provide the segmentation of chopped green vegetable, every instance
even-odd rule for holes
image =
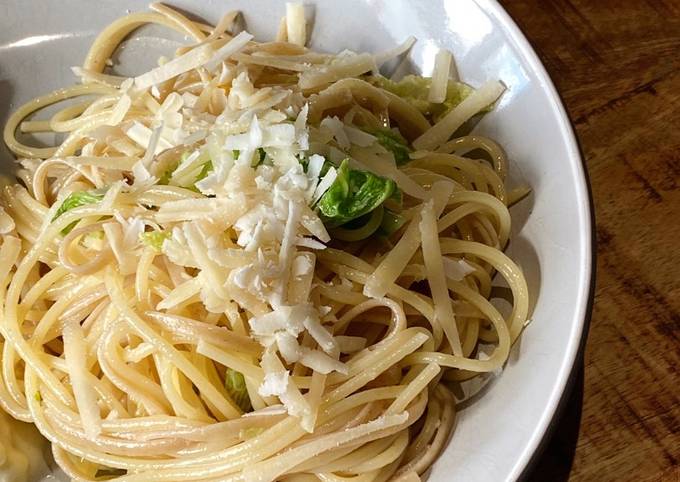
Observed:
[[[330,235],[334,239],[351,242],[355,241],[359,241],[367,238],[374,234],[381,226],[383,216],[385,211],[382,206],[379,206],[370,213],[353,220],[339,227],[328,230]]]
[[[332,185],[323,195],[317,205],[324,223],[329,228],[337,227],[366,214],[374,210],[393,194],[397,186],[392,180],[380,177],[368,172],[350,169],[348,160],[346,158],[338,169],[336,178]]]
[[[97,203],[103,199],[104,195],[88,191],[84,191],[80,192],[73,192],[66,197],[56,212],[52,220],[53,221],[60,217],[63,214],[71,210],[85,205]],[[62,230],[62,234],[67,234],[74,228],[77,223],[77,221],[70,224]]]
[[[55,220],[63,214],[75,208],[101,201],[105,195],[86,191],[74,192],[68,195],[55,214],[53,220]]]
[[[264,162],[266,155],[266,153],[263,148],[258,148],[255,155],[253,157],[253,161],[251,165],[252,167],[256,167]]]
[[[177,166],[178,165],[176,165],[171,168],[163,172],[159,179],[158,184],[163,185],[168,185],[172,175]]]
[[[226,373],[225,385],[227,392],[231,398],[239,407],[242,411],[247,412],[252,411],[252,407],[246,386],[243,374],[230,368],[227,368]]]
[[[213,165],[210,160],[203,164],[202,168],[195,180],[194,184],[187,186],[182,186],[195,192],[200,193],[200,191],[196,185],[200,181],[204,179],[213,171]]]
[[[164,241],[170,237],[170,232],[154,231],[148,231],[140,234],[140,239],[144,245],[151,247],[158,252],[162,252],[162,246]]]
[[[266,155],[266,151],[262,148],[258,148],[252,158],[251,163],[251,167],[256,167],[264,162]],[[236,150],[232,150],[232,155],[234,159],[238,159],[240,155],[240,151],[235,149]]]
[[[381,129],[372,133],[377,139],[379,144],[380,144],[389,151],[393,153],[397,165],[401,165],[410,161],[409,154],[411,151],[405,138],[401,134],[394,130],[390,129]]]
[[[214,168],[212,162],[213,161],[208,161],[203,165],[202,169],[198,175],[196,179],[196,183],[204,179]]]
[[[158,184],[163,185],[169,185],[171,179],[174,172],[179,166],[183,162],[187,159],[191,152],[188,150],[182,153],[179,160],[175,160],[174,162],[170,161],[168,168],[162,173],[159,179]],[[166,165],[168,164],[166,161]]]
[[[201,169],[192,185],[184,185],[175,181],[174,184],[194,191],[199,192],[198,188],[194,185],[209,175],[214,168],[212,161],[207,152],[201,152],[199,159],[204,159],[206,160],[202,165]],[[181,156],[179,160],[168,167],[161,175],[157,184],[164,185],[169,185],[172,179],[173,174],[177,169],[192,153],[192,151],[185,151]]]
[[[36,391],[34,394],[34,400],[41,403],[42,399],[41,395],[39,391]]]
[[[389,236],[393,234],[397,231],[405,224],[406,220],[403,216],[388,209],[385,209],[384,212],[379,230],[379,233],[384,235]]]
[[[442,104],[428,102],[428,98],[431,82],[431,78],[423,77],[415,75],[408,75],[398,82],[395,82],[384,77],[378,76],[372,77],[368,79],[372,83],[404,99],[424,114],[431,115],[437,120],[447,113],[450,109],[458,105],[464,99],[474,91],[471,87],[463,83],[452,81],[448,82],[446,98]]]
[[[100,230],[86,233],[80,240],[80,244],[86,248],[99,251],[99,250],[103,249],[105,236],[104,232]]]
[[[402,190],[397,187],[396,186],[395,190],[387,201],[394,204],[394,205],[398,206],[399,209],[401,209],[403,205],[403,194]]]

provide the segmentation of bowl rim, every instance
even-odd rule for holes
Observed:
[[[579,239],[584,251],[584,262],[579,271],[580,277],[571,333],[567,343],[567,349],[552,387],[548,403],[545,407],[531,437],[507,477],[508,481],[526,478],[545,448],[568,400],[572,383],[582,358],[590,325],[595,290],[596,256],[596,235],[595,214],[592,191],[584,156],[573,124],[568,115],[561,97],[540,58],[522,31],[498,0],[474,0],[488,14],[493,16],[506,28],[507,38],[516,50],[519,57],[532,69],[547,95],[549,103],[556,114],[559,129],[567,147],[567,154],[576,177],[579,181],[576,185],[577,208],[580,222]]]

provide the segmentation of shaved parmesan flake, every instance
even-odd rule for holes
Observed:
[[[302,215],[301,224],[309,233],[319,239],[321,242],[326,243],[330,241],[330,236],[327,231],[325,226],[317,214],[309,208],[305,208],[306,213]]]
[[[278,287],[277,291],[278,297],[276,301],[278,305],[286,298],[291,266],[295,255],[295,244],[301,211],[299,204],[289,199],[288,214],[279,252],[279,270],[280,270]]]
[[[298,388],[288,377],[288,372],[282,364],[277,355],[268,349],[263,355],[261,365],[265,373],[265,378],[258,391],[262,393],[278,396],[290,415],[303,418],[303,428],[311,433],[314,427],[304,423],[304,421],[311,412],[310,407]]]
[[[283,372],[266,373],[263,382],[258,389],[258,393],[262,396],[279,396],[285,393],[288,387],[289,379],[289,371],[281,371]]]
[[[132,125],[125,130],[125,134],[136,143],[146,150],[151,145],[153,130],[138,121],[134,121]],[[171,148],[172,144],[167,140],[160,137],[156,145],[153,153],[158,154],[163,150]]]
[[[222,62],[236,52],[242,49],[253,37],[249,32],[242,31],[226,44],[217,50],[210,60],[204,64],[208,71],[213,71]]]
[[[210,60],[214,54],[213,43],[207,43],[196,48],[146,73],[136,77],[134,80],[136,87],[140,89],[146,89],[170,79],[190,70],[196,69]]]
[[[292,269],[292,275],[295,277],[299,277],[304,276],[312,272],[314,268],[314,265],[308,256],[303,255],[299,255],[294,258]]]
[[[338,58],[329,65],[314,68],[304,72],[300,75],[299,84],[300,88],[305,89],[310,89],[328,84],[347,77],[356,77],[365,73],[376,69],[375,61],[372,55],[366,54],[355,54],[342,58]]]
[[[164,126],[161,123],[159,126],[155,127],[150,136],[144,156],[136,163],[132,166],[132,172],[134,176],[135,184],[144,183],[153,179],[149,168],[154,155],[158,148],[159,143],[161,139],[161,134]]]
[[[264,315],[253,317],[249,319],[249,324],[253,334],[260,336],[273,336],[278,331],[284,331],[294,336],[298,335],[304,330],[303,319],[307,317],[312,308],[308,305],[298,305],[294,306],[281,306]]]
[[[287,147],[295,142],[295,127],[291,124],[276,124],[261,129],[256,117],[254,117],[249,132],[245,134],[229,136],[226,141],[225,146],[228,149],[245,150],[252,152],[259,147]]]
[[[322,250],[326,249],[326,246],[322,243],[312,238],[306,237],[302,237],[297,240],[297,246],[306,247],[311,249]]]
[[[310,180],[317,179],[320,175],[325,161],[324,157],[317,154],[312,154],[309,158],[307,169],[307,175]]]
[[[329,129],[336,140],[338,144],[341,148],[345,149],[350,147],[350,142],[345,129],[344,123],[338,119],[335,115],[334,117],[327,117],[322,120],[320,124],[321,127]]]
[[[449,79],[449,74],[452,57],[451,53],[444,49],[440,49],[437,53],[435,59],[434,71],[433,71],[428,98],[429,101],[435,103],[442,103],[446,98]]]
[[[286,18],[285,16],[280,19],[279,26],[275,39],[276,42],[286,42],[287,40],[287,31]]]
[[[296,141],[298,145],[301,150],[309,150],[309,136],[307,128],[307,123],[308,111],[309,107],[308,104],[305,104],[299,113],[296,119],[294,124]]]
[[[298,3],[286,3],[286,30],[288,42],[302,46],[304,46],[306,42],[306,28],[304,8],[302,4]]]
[[[275,338],[278,349],[279,352],[286,362],[286,363],[290,364],[298,361],[302,354],[302,350],[297,341],[296,337],[284,331],[276,332]]]
[[[123,120],[132,105],[132,100],[130,96],[126,93],[124,93],[116,104],[110,115],[109,119],[106,121],[106,125],[113,126],[119,125]]]
[[[331,186],[337,178],[337,170],[332,166],[318,184],[313,196],[312,201],[312,205],[315,205],[323,195]]]
[[[315,316],[307,316],[303,321],[304,326],[312,337],[319,345],[323,351],[329,354],[337,354],[338,346],[331,334],[321,324],[317,315]]]
[[[178,57],[173,59],[154,69],[146,73],[139,76],[134,79],[135,86],[140,89],[146,89],[152,86],[173,78],[181,74],[199,67],[204,66],[211,71],[224,60],[234,53],[243,48],[253,36],[245,31],[240,33],[216,51],[214,49],[214,42],[203,44]]]
[[[459,281],[463,280],[465,276],[475,272],[475,268],[464,260],[463,259],[457,260],[453,260],[444,256],[442,259],[445,273],[447,277],[453,280]]]
[[[474,115],[483,109],[491,105],[501,96],[506,87],[500,82],[496,81],[489,81],[478,89],[474,91],[433,126],[414,141],[412,146],[417,150],[433,150],[448,140],[462,124]]]

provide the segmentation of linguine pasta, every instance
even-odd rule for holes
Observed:
[[[228,12],[213,28],[158,3],[149,13],[131,13],[108,26],[95,40],[82,66],[72,69],[81,82],[30,101],[10,116],[3,139],[19,160],[18,182],[2,188],[0,218],[0,293],[2,348],[0,404],[13,418],[33,423],[52,444],[55,461],[73,480],[172,481],[354,481],[419,480],[446,444],[455,421],[455,400],[448,386],[501,368],[527,319],[529,293],[521,270],[503,253],[510,231],[509,205],[519,195],[506,192],[507,157],[494,141],[477,135],[460,136],[461,126],[492,107],[505,88],[494,80],[476,89],[450,79],[451,54],[440,51],[432,79],[410,76],[395,82],[378,74],[381,64],[408,51],[413,38],[388,53],[320,53],[306,48],[307,27],[302,6],[289,4],[275,42],[257,42],[245,31],[237,32],[237,12]],[[128,34],[145,24],[159,24],[189,37],[190,42],[150,71],[128,79],[106,72],[107,61]],[[498,272],[514,295],[512,311],[504,317],[490,301],[492,277]],[[55,147],[35,147],[18,139],[17,132],[55,132],[65,136]],[[75,98],[45,121],[31,117],[42,108]]]

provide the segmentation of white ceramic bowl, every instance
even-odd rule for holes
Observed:
[[[496,108],[475,129],[500,141],[511,157],[512,182],[524,181],[533,188],[533,195],[512,209],[514,227],[509,254],[524,268],[534,300],[533,320],[514,349],[504,371],[461,408],[452,440],[433,468],[430,481],[513,481],[521,475],[545,434],[566,385],[583,333],[587,316],[592,272],[591,227],[587,182],[577,144],[564,109],[548,75],[522,33],[494,0],[419,1],[399,0],[305,0],[316,5],[311,43],[317,49],[335,51],[347,48],[359,51],[378,51],[392,47],[412,34],[419,40],[410,56],[414,70],[430,74],[437,46],[445,46],[454,53],[461,79],[476,86],[491,78],[501,79],[509,88]],[[68,67],[80,64],[95,34],[111,21],[131,10],[145,10],[147,2],[130,0],[40,2],[36,0],[3,0],[1,11],[4,26],[0,31],[0,120],[3,124],[9,112],[29,98],[75,81]],[[253,2],[246,0],[215,1],[177,0],[172,4],[215,22],[226,9],[240,8],[245,14],[247,27],[258,39],[272,39],[285,8],[283,1],[272,0]],[[120,60],[138,65],[137,72],[154,64],[160,45],[167,53],[175,42],[159,39],[160,31],[147,28],[126,44]],[[6,172],[11,164],[5,150],[1,166]]]

